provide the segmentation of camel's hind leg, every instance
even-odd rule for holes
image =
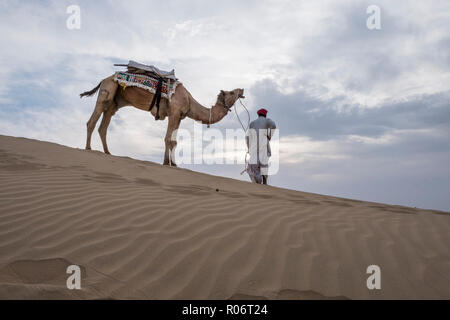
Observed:
[[[112,117],[116,111],[117,110],[115,105],[111,105],[104,113],[103,116],[102,121],[98,130],[103,146],[104,151],[106,154],[110,154],[109,150],[108,149],[106,137],[107,133],[107,130],[110,123]]]
[[[99,96],[94,111],[91,116],[88,122],[87,123],[87,134],[86,147],[84,147],[88,150],[91,150],[91,139],[92,133],[94,129],[99,118],[103,111],[103,104],[99,101],[100,99],[100,94]]]
[[[98,96],[95,108],[87,124],[87,132],[86,149],[89,150],[91,149],[91,139],[92,133],[101,114],[106,110],[111,107],[114,103],[114,98],[118,85],[113,79],[113,76],[112,76],[102,81],[102,83],[100,87]]]

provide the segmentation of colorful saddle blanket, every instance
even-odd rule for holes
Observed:
[[[122,87],[133,86],[141,88],[147,90],[155,95],[158,83],[158,79],[150,76],[140,74],[136,74],[125,72],[116,72],[114,78]],[[168,86],[168,79],[165,79],[162,84],[161,92],[161,96],[168,99],[174,94],[178,81],[170,81]]]

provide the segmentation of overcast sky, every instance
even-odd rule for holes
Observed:
[[[130,59],[169,70],[175,68],[177,76],[196,99],[207,107],[213,104],[220,89],[245,88],[245,101],[254,120],[258,107],[265,107],[280,129],[280,171],[268,180],[270,184],[304,191],[372,201],[450,211],[450,0],[411,1],[189,1],[17,1],[0,0],[0,78],[0,134],[40,139],[80,148],[84,147],[87,121],[94,107],[95,98],[80,100],[78,94],[94,87],[99,81],[115,72],[114,63],[125,63]],[[148,114],[133,108],[123,108],[114,116],[108,134],[109,149],[114,154],[162,163],[166,121],[156,121]],[[203,165],[182,165],[193,170],[245,180],[249,177],[240,174],[244,165]],[[71,31],[66,27],[67,7],[75,4],[81,8],[81,29]],[[381,11],[381,30],[369,30],[366,25],[368,5],[377,5]],[[234,111],[214,127],[224,131],[239,127]],[[92,148],[102,150],[98,134],[94,131]],[[181,127],[192,131],[194,120],[185,119]]]

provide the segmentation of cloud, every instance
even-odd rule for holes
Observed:
[[[399,101],[395,100],[386,102],[373,108],[368,108],[357,104],[349,105],[344,97],[338,96],[331,99],[322,98],[304,89],[288,94],[283,94],[277,84],[269,79],[257,82],[251,89],[252,95],[256,96],[255,105],[264,106],[269,109],[271,117],[278,121],[283,134],[287,135],[294,134],[304,135],[317,139],[327,139],[342,135],[378,136],[395,129],[416,129],[440,126],[450,126],[450,91],[443,92],[427,95],[412,96],[407,99]]]

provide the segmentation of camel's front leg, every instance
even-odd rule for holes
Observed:
[[[179,127],[181,119],[180,116],[171,115],[170,117],[169,115],[168,127],[165,138],[165,152],[163,165],[168,165],[177,166],[175,162],[175,160],[174,151],[177,144],[176,137],[176,131]]]
[[[108,126],[109,126],[111,119],[115,112],[114,106],[110,106],[105,112],[104,110],[102,121],[98,130],[99,134],[100,135],[104,151],[106,154],[110,154],[107,144],[107,138],[106,140]]]

